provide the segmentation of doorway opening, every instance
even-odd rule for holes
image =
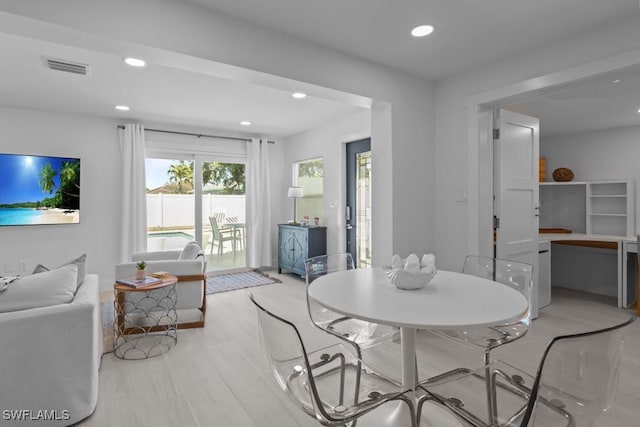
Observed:
[[[637,72],[640,65],[640,52],[635,50],[633,54],[619,55],[546,75],[489,91],[469,98],[466,103],[468,110],[469,195],[468,252],[489,255],[493,252],[493,201],[491,197],[492,177],[485,172],[492,169],[492,154],[490,148],[493,130],[490,111],[496,108],[509,108],[518,103],[522,104],[540,97],[554,95],[556,100],[562,98],[567,99],[566,93],[570,90],[597,81],[619,81],[619,76]],[[627,306],[630,300],[625,278],[625,269],[621,267],[622,273],[618,272],[618,307]],[[544,117],[540,123],[544,127]],[[519,110],[531,114],[531,111]],[[600,86],[597,91],[603,91]]]

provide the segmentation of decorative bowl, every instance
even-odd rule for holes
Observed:
[[[552,176],[555,182],[569,182],[573,180],[574,176],[574,175],[573,171],[567,168],[558,168],[553,171]]]
[[[407,290],[415,290],[420,289],[427,285],[433,278],[435,274],[425,272],[411,273],[402,269],[393,269],[386,272],[392,284],[394,284],[397,288]]]

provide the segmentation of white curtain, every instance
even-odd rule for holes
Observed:
[[[251,268],[257,268],[265,266],[271,266],[271,225],[269,155],[268,151],[269,143],[265,140],[254,138],[247,145],[246,190],[247,216],[247,265]]]
[[[121,154],[122,197],[121,230],[121,239],[120,256],[121,262],[131,261],[131,254],[147,251],[146,208],[145,156],[145,144],[144,127],[139,124],[125,124],[123,129],[119,129],[119,138]]]

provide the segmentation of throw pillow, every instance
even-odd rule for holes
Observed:
[[[49,271],[49,268],[46,267],[41,264],[38,264],[33,271],[32,274],[35,274],[44,272]]]
[[[191,241],[184,247],[178,258],[180,260],[191,259],[195,259],[201,251],[200,245],[196,241]]]
[[[77,278],[77,288],[81,285],[84,280],[86,273],[86,260],[87,256],[86,253],[74,259],[65,263],[58,267],[59,268],[66,265],[70,265],[74,264],[78,267]],[[38,264],[35,268],[32,274],[42,273],[43,272],[50,271],[50,269],[45,266]]]
[[[0,312],[8,312],[68,303],[72,301],[77,287],[78,266],[74,264],[70,264],[54,270],[19,278],[12,283],[0,298]]]

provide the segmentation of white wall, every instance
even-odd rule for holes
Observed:
[[[324,192],[323,201],[324,217],[320,222],[327,227],[327,253],[345,252],[346,248],[345,243],[345,223],[343,214],[345,210],[344,167],[344,143],[368,137],[370,133],[371,111],[362,112],[287,138],[283,141],[285,149],[283,155],[284,171],[283,175],[286,182],[290,184],[292,163],[296,161],[322,157],[324,161]],[[285,213],[291,212],[292,202],[287,199]],[[373,169],[377,159],[373,157],[372,162]],[[285,218],[278,223],[286,222]]]
[[[80,225],[48,225],[0,227],[0,275],[29,274],[37,264],[55,267],[84,253],[88,256],[88,272],[99,274],[101,291],[111,291],[114,280],[114,268],[119,259],[120,209],[121,205],[120,156],[117,127],[122,121],[67,114],[58,114],[31,110],[0,107],[0,128],[3,132],[0,144],[0,153],[45,155],[50,156],[76,157],[81,159],[81,196]],[[270,144],[271,154],[272,193],[279,200],[287,200],[284,188],[282,160],[282,143]],[[272,218],[282,218],[283,206],[275,202],[272,206]],[[184,132],[195,131],[205,133],[222,134],[217,130],[180,127]],[[27,269],[19,271],[19,261],[27,260]],[[155,128],[168,128],[168,124],[154,123]],[[275,225],[271,237],[277,241],[277,231]],[[274,258],[278,259],[274,243]],[[221,144],[218,140],[209,144]],[[236,145],[243,143],[231,142]]]
[[[640,126],[630,126],[599,131],[579,133],[540,139],[540,152],[547,160],[548,179],[551,179],[551,174],[554,169],[561,167],[569,167],[574,173],[574,181],[582,181],[624,179],[632,179],[635,183],[635,200],[636,230],[640,219],[640,168],[638,164],[640,157]]]
[[[111,120],[0,107],[0,127],[2,134],[0,141],[0,152],[7,153],[81,158],[81,191],[80,224],[19,226],[0,227],[0,274],[30,274],[37,263],[53,268],[74,258],[83,253],[87,253],[87,272],[100,274],[101,289],[106,290],[113,284],[114,268],[118,258],[119,242],[117,238],[120,221],[120,196],[119,149],[116,122]],[[27,260],[27,269],[19,271],[17,263],[22,260]]]
[[[450,77],[439,82],[436,86],[436,134],[435,138],[436,172],[436,197],[433,201],[436,206],[436,253],[441,267],[460,270],[468,249],[467,235],[468,203],[459,201],[461,191],[468,189],[467,158],[467,113],[464,102],[471,96],[585,63],[635,49],[640,47],[640,27],[635,15],[612,24],[555,41],[550,45],[533,47],[515,56],[467,71],[460,75]]]
[[[101,36],[95,43],[97,49],[131,42],[131,52],[150,51],[149,47],[163,49],[163,55],[153,51],[156,58],[176,58],[166,52],[182,54],[186,58],[197,58],[240,67],[363,96],[376,100],[372,125],[372,142],[374,154],[380,153],[373,178],[377,184],[383,203],[374,203],[373,210],[378,226],[374,225],[374,242],[379,241],[374,259],[379,255],[381,263],[393,253],[419,252],[433,245],[434,155],[433,143],[434,115],[432,82],[298,40],[224,16],[190,3],[173,0],[114,0],[107,2],[87,2],[83,0],[63,0],[53,3],[46,0],[35,0],[28,2],[0,1],[0,9],[15,14],[53,23],[62,27]],[[65,40],[74,43],[92,43],[93,37],[70,37],[65,34]],[[243,77],[256,83],[270,79],[265,75],[250,75],[245,72]],[[12,31],[31,31],[34,21],[13,26]],[[286,202],[283,192],[273,192],[274,201]],[[166,30],[175,27],[177,22],[182,23],[179,32]],[[391,121],[385,119],[385,114],[391,114]]]

